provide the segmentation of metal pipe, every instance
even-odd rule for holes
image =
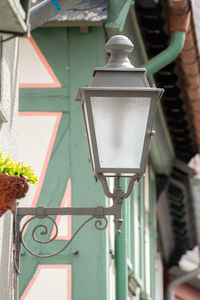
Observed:
[[[143,66],[147,71],[146,75],[148,76],[152,75],[160,70],[169,64],[176,59],[176,58],[180,53],[183,48],[185,40],[186,34],[185,32],[176,32],[171,34],[170,44],[169,45],[166,49],[150,60],[145,64]]]
[[[48,21],[59,13],[63,11],[64,10],[68,10],[74,8],[79,2],[80,4],[80,0],[44,0],[44,1],[36,5],[32,8],[30,10],[30,22],[31,30],[32,30],[38,27]]]
[[[147,76],[152,75],[160,70],[175,60],[182,50],[185,42],[186,37],[186,33],[189,27],[190,21],[190,7],[187,0],[169,0],[169,18],[171,37],[169,45],[166,49],[147,62],[143,67],[147,69]],[[187,6],[186,4],[187,1]]]
[[[190,280],[196,276],[200,273],[200,268],[198,268],[194,270],[175,279],[170,282],[167,287],[166,294],[166,300],[174,300],[174,289],[176,286],[181,284]]]
[[[128,299],[128,277],[127,256],[127,201],[124,201],[123,205],[122,206],[122,217],[125,221],[123,223],[121,227],[121,234],[115,236],[115,256],[116,276],[116,300]],[[121,179],[122,183],[122,185],[125,189],[125,179]]]

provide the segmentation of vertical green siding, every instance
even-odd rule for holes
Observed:
[[[128,295],[128,278],[127,257],[127,251],[128,251],[127,247],[128,239],[127,241],[128,235],[127,221],[128,215],[128,205],[127,201],[130,199],[125,199],[122,209],[122,217],[124,221],[121,226],[121,233],[120,235],[116,235],[115,246],[115,251],[116,273],[116,300],[127,299]],[[122,178],[121,183],[123,189],[126,190],[126,180]]]
[[[93,70],[97,66],[104,66],[104,33],[103,28],[91,28],[89,34],[81,35],[79,28],[71,28],[69,31],[69,56],[70,80],[69,84],[70,102],[70,158],[72,185],[72,197],[74,206],[92,206],[105,205],[105,198],[100,183],[95,183],[92,175],[91,164],[89,156],[89,150],[86,135],[82,111],[80,103],[74,101],[77,92],[77,88],[91,83]],[[106,231],[100,232],[95,229],[94,224],[90,223],[77,237],[73,244],[73,249],[77,249],[80,253],[76,259],[76,263],[72,264],[73,270],[72,280],[73,286],[73,300],[79,299],[81,300],[106,299],[107,295],[107,285],[106,281],[107,275],[107,258]],[[73,229],[77,227],[80,221],[74,218],[73,223]]]
[[[133,266],[133,270],[135,267],[134,262],[135,246],[135,242],[134,244],[135,239],[135,235],[134,228],[135,224],[134,223],[134,202],[136,197],[137,199],[137,190],[134,186],[132,194],[130,198],[129,211],[130,211],[129,215],[130,221],[130,230],[129,228],[130,234],[129,232],[130,240],[129,239],[130,247],[130,260]]]
[[[136,292],[136,295],[131,298],[135,300],[144,299],[150,299],[155,300],[155,262],[156,240],[156,231],[155,225],[156,221],[155,206],[156,202],[155,183],[154,173],[151,167],[149,167],[144,178],[142,178],[139,184],[135,184],[132,194],[128,202],[128,215],[129,219],[127,223],[128,227],[129,237],[127,246],[130,251],[128,258],[129,272],[131,272],[130,268],[132,267],[131,280],[135,283],[135,288],[139,287]],[[149,198],[149,207],[144,203],[148,203]],[[139,271],[138,268],[138,259],[139,261]],[[137,241],[137,237],[138,235],[139,241]],[[135,244],[139,242],[139,245]]]
[[[145,236],[144,238],[145,230],[145,222],[144,203],[144,177],[143,177],[140,182],[140,193],[138,206],[139,208],[139,229],[140,247],[140,277],[143,283],[143,284],[145,288]]]
[[[153,300],[155,300],[156,286],[156,253],[157,237],[156,218],[156,189],[155,176],[153,172],[152,168],[150,168],[149,177],[149,182],[150,202],[150,207],[149,218],[150,238],[150,249],[151,269],[151,281],[150,279],[151,287],[151,295]]]

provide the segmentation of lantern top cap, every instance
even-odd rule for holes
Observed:
[[[108,62],[105,66],[107,68],[120,67],[133,68],[133,66],[130,62],[128,58],[128,55],[131,51],[132,53],[133,47],[134,47],[132,43],[126,36],[121,35],[118,35],[111,37],[106,44],[105,47],[106,52],[110,53],[112,55],[111,56]]]
[[[130,52],[132,52],[133,48],[134,47],[132,43],[126,36],[121,35],[117,35],[112,37],[111,37],[108,41],[105,46],[105,48],[107,52],[111,52],[113,50],[125,50],[129,53]]]

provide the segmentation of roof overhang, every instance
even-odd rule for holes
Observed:
[[[78,27],[101,26],[108,16],[108,0],[77,0],[75,1],[68,1],[62,2],[63,7],[58,11],[54,9],[53,5],[46,4],[48,10],[53,10],[54,12],[49,19],[45,19],[41,26],[46,27]],[[40,4],[41,5],[43,4],[43,0],[37,0],[32,4],[31,13],[31,23],[33,23],[33,28],[36,28],[35,24],[37,15],[41,14]],[[36,9],[38,6],[38,11],[36,14]]]

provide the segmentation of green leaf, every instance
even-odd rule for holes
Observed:
[[[33,170],[32,171],[31,166],[26,166],[22,163],[24,162],[14,162],[11,158],[11,156],[5,156],[1,151],[0,153],[0,173],[9,175],[21,177],[24,177],[28,180],[27,181],[33,184],[38,184],[38,178],[35,174]]]

